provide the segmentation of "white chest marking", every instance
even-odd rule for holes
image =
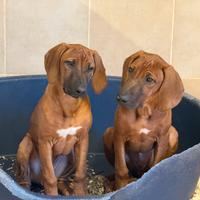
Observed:
[[[70,135],[75,135],[78,129],[83,128],[80,126],[76,126],[78,127],[70,127],[66,129],[61,129],[57,130],[57,134],[61,137],[66,137]]]
[[[146,128],[141,128],[143,129],[140,129],[139,133],[141,134],[144,133],[142,134],[147,134],[152,130],[150,130]]]

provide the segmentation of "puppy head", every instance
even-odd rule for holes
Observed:
[[[123,105],[127,107],[134,108],[142,107],[146,103],[148,103],[162,111],[175,107],[180,101],[183,94],[183,87],[182,82],[177,72],[173,68],[173,67],[166,63],[162,58],[157,55],[139,51],[126,59],[124,63],[123,70],[122,82],[120,91],[117,97],[118,101]]]
[[[45,67],[47,74],[49,84],[57,84],[58,87],[62,87],[63,91],[67,94],[75,98],[81,97],[86,94],[87,86],[90,80],[92,80],[92,84],[93,88],[96,93],[100,93],[106,86],[106,78],[105,69],[101,59],[97,52],[89,49],[88,48],[78,44],[68,44],[62,43],[49,50],[45,56]]]

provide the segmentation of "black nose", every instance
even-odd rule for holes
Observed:
[[[77,94],[80,95],[84,94],[86,91],[86,89],[82,87],[78,87],[76,91]]]
[[[117,95],[117,97],[116,97],[118,102],[127,103],[128,99],[128,96],[123,96]]]

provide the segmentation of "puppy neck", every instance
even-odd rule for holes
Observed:
[[[54,85],[48,84],[47,89],[47,93],[49,93],[51,97],[54,102],[55,106],[60,108],[60,112],[62,112],[63,116],[66,117],[73,117],[79,109],[82,103],[84,98],[74,98],[69,95],[65,94],[62,88],[61,88],[56,85]]]
[[[156,104],[152,104],[149,102],[147,103],[146,101],[143,106],[136,109],[136,114],[137,118],[154,119],[152,118],[160,117],[160,118],[166,115],[167,113],[168,115],[168,111],[161,111],[158,109],[157,108],[155,105]]]
[[[151,107],[149,105],[145,105],[142,107],[140,107],[136,109],[136,113],[138,117],[144,118],[147,119],[151,117],[152,113]]]

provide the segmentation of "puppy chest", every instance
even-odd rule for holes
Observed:
[[[148,127],[140,127],[142,128],[135,129],[131,131],[130,132],[128,135],[128,140],[127,144],[130,149],[139,152],[147,151],[151,149],[152,149],[153,146],[156,139],[154,135],[153,130],[152,130]]]
[[[154,132],[155,131],[155,127],[152,125],[153,124],[149,122],[149,120],[141,118],[141,119],[136,120],[135,122],[131,123],[130,131],[133,132],[130,134],[137,135],[139,137],[151,137],[151,136]]]
[[[56,132],[57,138],[55,143],[53,147],[54,155],[58,155],[62,154],[66,155],[71,152],[74,146],[78,140],[78,131],[83,127],[79,126],[78,126],[67,127],[69,128],[58,129]]]

